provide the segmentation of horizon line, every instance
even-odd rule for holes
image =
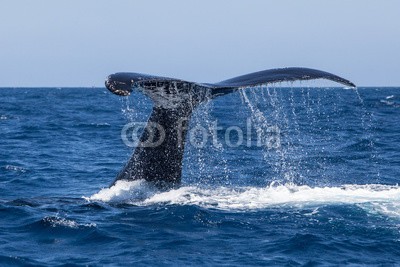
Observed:
[[[106,87],[104,86],[0,86],[0,89],[65,89],[82,88],[87,89],[102,88],[106,89]],[[267,86],[270,87],[293,88],[305,88],[309,87],[312,88],[349,88],[345,86],[298,86],[300,85],[292,86],[288,86],[278,85],[276,86]],[[372,88],[376,87],[391,88],[396,88],[396,87],[400,88],[400,85],[361,85],[356,87],[357,88]]]

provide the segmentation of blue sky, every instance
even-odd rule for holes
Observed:
[[[333,1],[307,0],[302,1],[226,0],[117,1],[89,0],[82,1],[72,0],[37,0],[33,1],[3,0],[0,21],[0,86],[103,86],[103,81],[108,74],[121,71],[140,72],[174,77],[201,82],[214,82],[242,74],[265,69],[289,66],[302,66],[325,70],[345,77],[360,85],[374,86],[379,85],[393,86],[400,85],[400,1],[339,0]]]

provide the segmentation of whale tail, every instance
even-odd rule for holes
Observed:
[[[259,86],[273,83],[289,81],[319,79],[325,79],[340,83],[349,87],[356,87],[356,85],[348,80],[333,74],[315,69],[294,67],[290,68],[285,68],[266,70],[243,75],[216,83],[199,83],[186,81],[178,79],[137,73],[118,73],[110,75],[105,82],[106,88],[116,95],[127,96],[135,89],[139,90],[152,99],[157,106],[164,106],[167,108],[173,108],[184,102],[190,101],[195,104],[214,97],[227,94],[242,88]]]
[[[105,84],[107,89],[116,95],[127,96],[134,90],[138,90],[153,100],[154,104],[152,112],[143,133],[131,158],[116,178],[114,182],[118,180],[131,180],[142,179],[152,182],[160,188],[169,188],[180,184],[186,133],[189,120],[194,109],[201,103],[216,97],[228,94],[243,88],[255,87],[277,82],[318,79],[328,79],[352,87],[357,87],[352,82],[333,74],[318,70],[306,68],[282,68],[262,71],[236,77],[216,83],[196,83],[177,79],[137,73],[118,73],[110,75],[106,80]]]

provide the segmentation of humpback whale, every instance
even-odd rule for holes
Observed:
[[[323,71],[313,69],[296,67],[266,70],[252,73],[236,77],[216,83],[198,83],[172,78],[136,73],[116,73],[108,76],[105,82],[106,88],[114,94],[128,97],[133,90],[138,90],[150,98],[153,102],[153,109],[137,145],[130,159],[117,176],[113,184],[119,180],[132,180],[143,179],[152,183],[157,187],[163,189],[179,186],[181,180],[182,166],[187,128],[191,115],[198,105],[211,99],[231,93],[244,88],[262,86],[272,83],[289,81],[319,79],[327,79],[351,87],[357,87],[352,82],[336,75]],[[155,139],[162,141],[155,143],[150,141]]]

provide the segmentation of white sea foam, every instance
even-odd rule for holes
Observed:
[[[89,197],[84,197],[85,200],[92,201],[115,202],[124,202],[133,200],[138,201],[143,200],[156,193],[157,191],[144,180],[126,181],[116,181],[116,184],[109,188],[102,189],[97,193]]]
[[[378,213],[390,216],[400,217],[400,186],[394,186],[374,184],[362,185],[348,185],[328,187],[314,187],[289,184],[283,185],[273,185],[262,188],[256,187],[225,187],[205,188],[194,186],[188,186],[164,192],[159,191],[150,186],[145,181],[119,181],[116,185],[110,188],[103,189],[98,193],[85,199],[90,201],[121,202],[137,205],[171,204],[176,205],[195,205],[207,208],[242,211],[260,209],[279,206],[284,207],[317,207],[322,205],[341,204],[354,204],[372,213]]]
[[[73,220],[70,220],[63,218],[56,216],[58,217],[48,217],[44,218],[44,221],[48,222],[53,227],[61,226],[71,228],[77,229],[78,228],[81,226],[86,227],[96,227],[96,223],[80,224]]]
[[[4,168],[6,170],[10,171],[14,171],[18,172],[25,173],[27,170],[22,167],[18,166],[10,165],[5,165],[5,166],[1,168]]]

